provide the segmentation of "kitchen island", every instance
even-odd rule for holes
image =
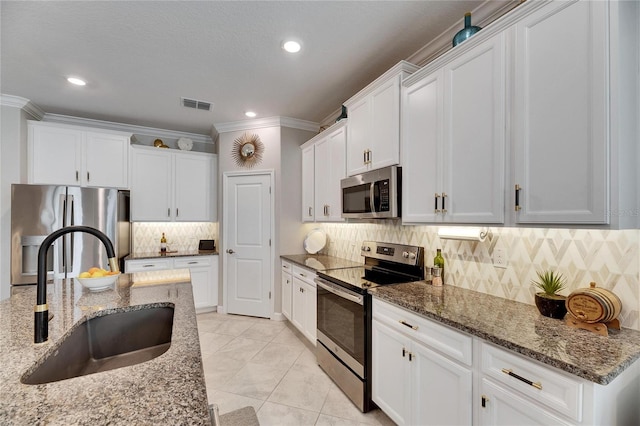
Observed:
[[[0,405],[0,424],[21,425],[45,424],[60,425],[143,424],[179,424],[210,425],[207,399],[193,298],[188,269],[164,274],[159,272],[155,280],[146,275],[144,282],[138,282],[135,274],[122,274],[113,288],[99,292],[90,292],[74,279],[58,280],[46,287],[50,314],[54,314],[49,323],[49,340],[41,344],[33,344],[34,317],[33,311],[36,298],[36,286],[16,287],[10,299],[0,302]],[[131,310],[140,305],[152,306],[174,306],[173,328],[170,348],[163,354],[147,362],[98,373],[40,385],[28,385],[21,383],[21,376],[46,354],[50,353],[78,322],[101,314]]]

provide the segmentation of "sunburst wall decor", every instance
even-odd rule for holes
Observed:
[[[250,168],[261,162],[264,149],[264,145],[257,134],[248,135],[246,132],[241,136],[234,140],[233,146],[231,154],[235,162],[238,166]]]

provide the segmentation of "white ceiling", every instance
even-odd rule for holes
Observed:
[[[30,2],[3,0],[0,4],[0,93],[27,98],[45,112],[210,135],[214,124],[246,120],[245,110],[255,110],[259,117],[281,116],[320,122],[339,109],[342,103],[400,60],[408,58],[444,31],[460,24],[464,13],[477,7],[482,1],[123,1]],[[181,96],[214,103],[211,113],[181,107]],[[300,40],[304,47],[298,55],[287,54],[279,46],[289,36]],[[77,75],[89,81],[86,87],[74,87],[64,80],[71,75]]]

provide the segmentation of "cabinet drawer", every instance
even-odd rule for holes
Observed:
[[[469,366],[472,365],[472,337],[448,327],[405,310],[373,298],[373,318],[383,322],[402,333],[409,336],[419,342],[424,344],[457,361]]]
[[[162,270],[173,269],[173,259],[143,259],[145,260],[126,261],[125,268],[127,273],[134,272],[153,271],[158,270]]]
[[[314,271],[294,265],[293,268],[293,276],[307,283],[315,288],[316,286],[314,279],[316,278],[316,274]]]
[[[282,272],[288,274],[292,274],[293,272],[293,268],[292,264],[286,261],[282,261]]]
[[[562,372],[523,357],[517,354],[503,350],[487,343],[481,342],[481,356],[482,360],[481,367],[483,374],[492,378],[496,381],[521,392],[532,399],[577,421],[581,421],[582,415],[582,405],[584,384],[581,380],[573,378]]]
[[[213,256],[199,256],[197,257],[175,258],[174,261],[174,267],[178,268],[207,267],[212,265]]]

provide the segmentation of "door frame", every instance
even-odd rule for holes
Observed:
[[[218,312],[227,314],[228,298],[227,271],[227,253],[226,238],[224,238],[228,231],[227,227],[226,212],[226,199],[228,195],[228,189],[227,187],[230,177],[236,177],[262,175],[268,175],[270,187],[270,202],[271,218],[270,225],[271,241],[269,255],[269,261],[272,267],[272,272],[269,276],[270,300],[270,318],[273,318],[274,312],[274,297],[275,293],[274,284],[274,273],[273,273],[275,254],[275,196],[274,191],[275,173],[273,169],[264,169],[266,170],[244,171],[233,171],[223,172],[221,213],[222,223],[221,234],[219,238],[222,260],[222,272],[223,306],[218,306]]]

